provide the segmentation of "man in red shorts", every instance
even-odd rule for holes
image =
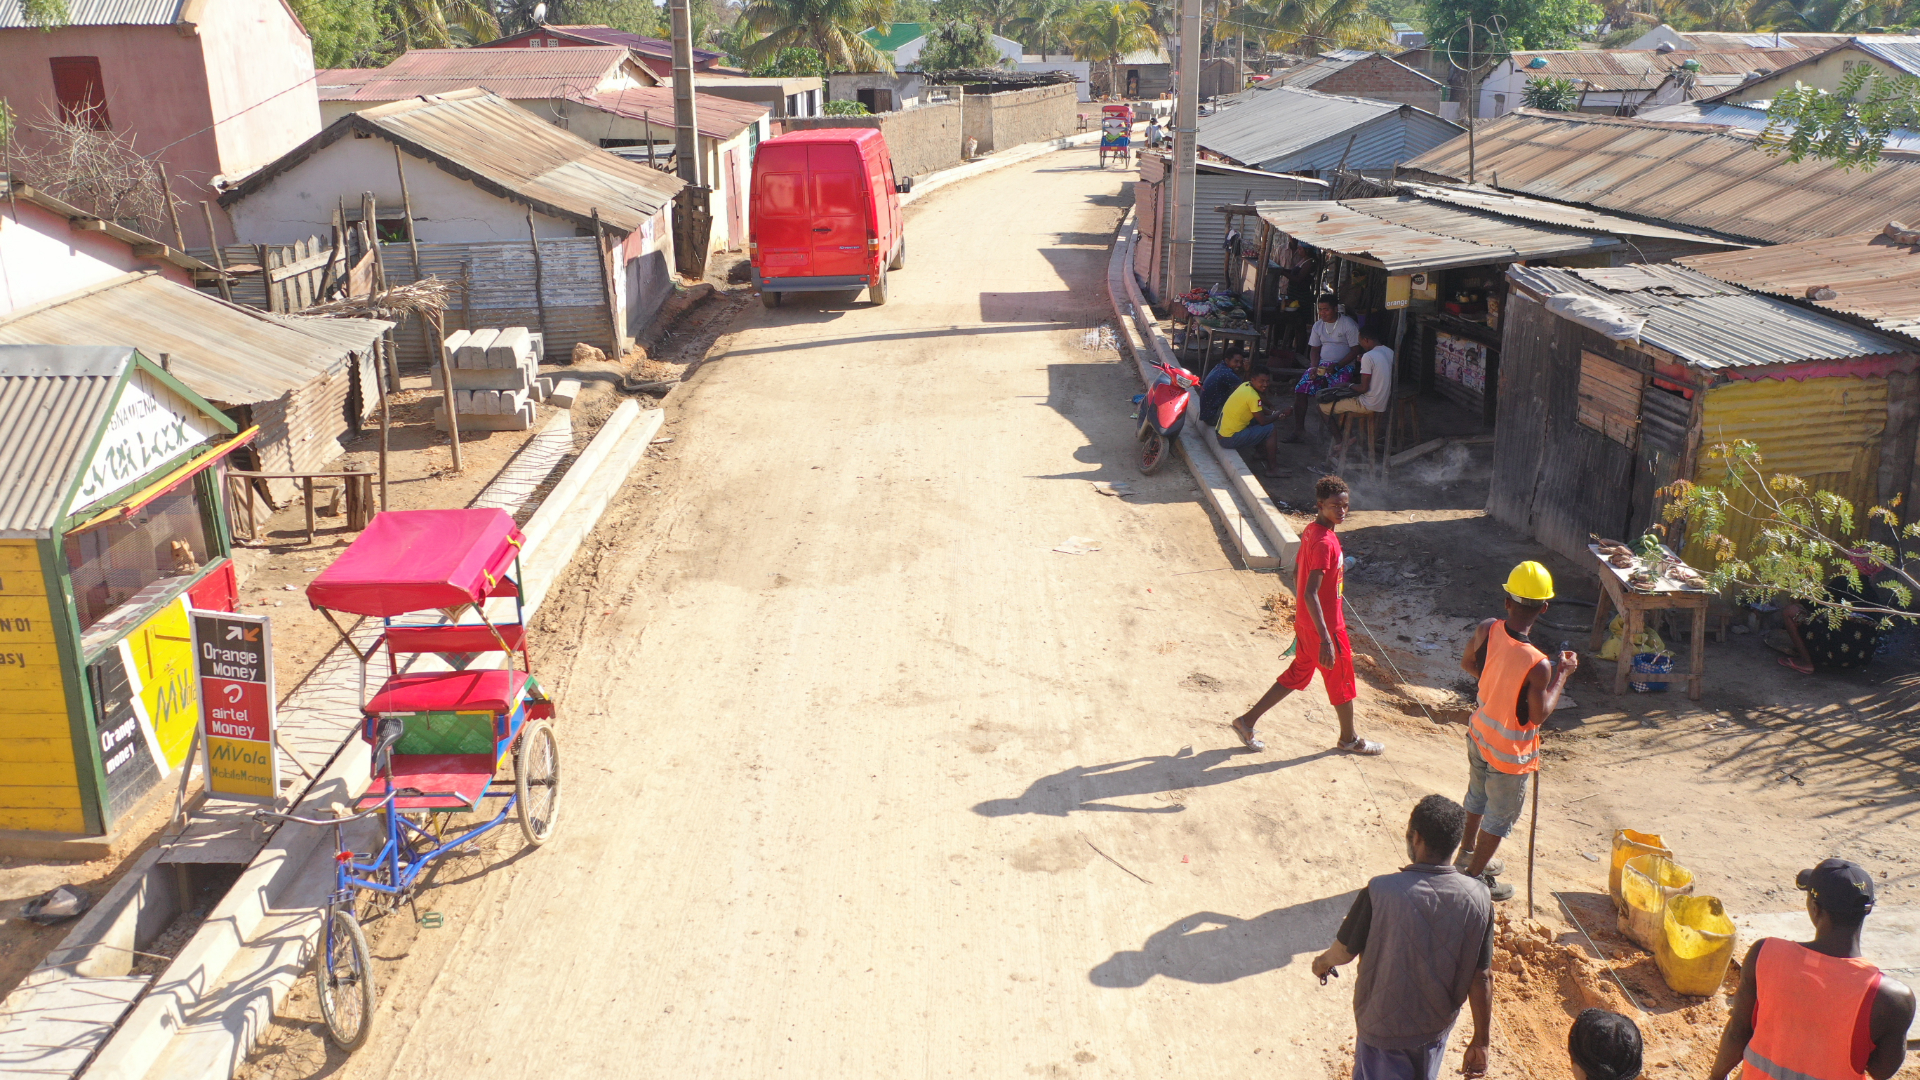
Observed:
[[[1317,519],[1303,531],[1298,548],[1296,575],[1295,652],[1292,664],[1248,712],[1235,720],[1232,726],[1245,745],[1256,750],[1266,749],[1254,726],[1258,719],[1292,692],[1307,688],[1317,668],[1341,727],[1337,749],[1370,756],[1384,752],[1381,742],[1360,738],[1354,730],[1353,701],[1357,695],[1352,651],[1346,631],[1343,606],[1343,553],[1334,529],[1349,515],[1350,495],[1347,483],[1337,476],[1324,476],[1315,484]]]

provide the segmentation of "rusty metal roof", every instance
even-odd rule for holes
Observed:
[[[1622,236],[1678,240],[1729,247],[1745,247],[1709,234],[1654,225],[1584,207],[1566,205],[1476,186],[1454,187],[1401,180],[1398,186],[1421,197],[1528,221],[1576,230],[1601,232]]]
[[[237,183],[219,198],[222,206],[232,206],[351,132],[363,132],[381,137],[490,193],[590,228],[593,210],[614,230],[630,234],[657,213],[685,184],[680,179],[611,154],[511,103],[503,97],[478,88],[381,105],[344,116],[298,147]],[[492,55],[561,50],[484,50]]]
[[[1757,295],[1686,268],[1665,264],[1641,264],[1635,266],[1595,270],[1513,265],[1507,272],[1508,279],[1543,300],[1559,294],[1571,294],[1599,300],[1647,318],[1638,340],[1676,355],[1688,364],[1707,369],[1760,367],[1816,360],[1835,360],[1910,353],[1912,347],[1882,334],[1767,296]]]
[[[1687,61],[1697,62],[1701,76],[1725,75],[1742,76],[1752,72],[1774,72],[1789,64],[1820,55],[1825,49],[1808,47],[1774,49],[1742,48],[1700,52],[1673,50],[1664,53],[1652,50],[1553,50],[1513,53],[1512,64],[1519,74],[1534,77],[1568,77],[1595,91],[1653,90],[1672,73],[1682,70]],[[1536,57],[1545,60],[1545,67],[1532,68],[1526,65]]]
[[[1920,245],[1900,243],[1883,229],[1832,238],[1682,259],[1682,264],[1718,280],[1774,295],[1801,301],[1868,320],[1881,329],[1920,340]],[[1828,288],[1836,294],[1830,299],[1814,299],[1809,292]]]
[[[90,345],[134,346],[155,362],[166,355],[170,373],[204,398],[224,406],[272,401],[345,364],[349,353],[366,350],[392,323],[367,319],[329,319],[267,313],[223,301],[147,271],[133,273],[13,312],[0,322],[0,343],[79,346]]]
[[[1884,158],[1876,169],[1851,171],[1812,159],[1796,164],[1762,150],[1749,134],[1622,119],[1520,110],[1499,118],[1477,130],[1477,177],[1481,183],[1554,201],[1588,205],[1670,225],[1693,228],[1760,243],[1786,243],[1877,228],[1920,204],[1920,162]],[[1468,177],[1468,142],[1463,136],[1403,164],[1401,172],[1463,183]]]
[[[1385,268],[1392,273],[1405,273],[1606,251],[1623,246],[1620,240],[1608,236],[1532,224],[1411,197],[1391,197],[1339,201],[1257,202],[1258,216],[1275,228],[1304,243]]]
[[[121,374],[133,351],[127,347],[66,347],[46,344],[0,345],[0,536],[15,537],[46,535],[59,518],[63,500],[71,488],[95,434],[106,421]]]
[[[546,35],[582,43],[619,45],[648,55],[671,60],[673,47],[670,41],[645,36],[603,25],[544,24],[536,31],[522,31],[493,41],[482,43],[479,47],[515,47],[510,44],[525,37]],[[722,54],[696,47],[691,50],[696,64],[720,58]]]
[[[328,69],[317,73],[317,89],[321,101],[385,102],[425,95],[444,94],[473,87],[482,87],[509,99],[523,100],[590,95],[625,74],[647,84],[656,80],[623,47],[608,45],[532,49],[478,48],[410,50],[382,69]]]
[[[606,92],[581,99],[581,103],[601,111],[631,119],[644,120],[651,125],[669,129],[674,128],[675,107],[672,88],[668,87],[642,87]],[[769,110],[767,106],[695,90],[695,125],[700,134],[723,141],[732,138],[767,115]]]
[[[167,26],[178,22],[188,0],[66,0],[64,25],[76,27],[101,26]],[[0,0],[0,29],[25,28],[39,28],[25,17],[23,0]]]

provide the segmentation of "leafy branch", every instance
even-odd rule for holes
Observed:
[[[1870,170],[1877,164],[1888,140],[1896,128],[1920,125],[1920,80],[1907,74],[1892,78],[1863,63],[1847,71],[1833,92],[1798,83],[1777,93],[1768,109],[1768,124],[1759,142],[1771,154],[1783,154],[1795,164],[1809,157],[1829,161],[1848,169],[1859,167]]]
[[[1741,440],[1708,448],[1707,460],[1725,463],[1726,477],[1713,485],[1680,480],[1660,492],[1670,500],[1662,514],[1668,522],[1685,522],[1690,536],[1716,561],[1708,582],[1715,591],[1734,591],[1742,601],[1761,601],[1783,594],[1824,613],[1833,626],[1851,617],[1920,621],[1920,616],[1909,610],[1920,584],[1907,565],[1903,542],[1920,538],[1920,524],[1903,524],[1897,513],[1900,500],[1867,509],[1866,522],[1883,526],[1892,544],[1868,537],[1851,542],[1858,519],[1852,501],[1832,492],[1818,489],[1802,478],[1783,474],[1763,475],[1763,460],[1754,442]],[[1845,577],[1855,595],[1868,596],[1857,560],[1887,568],[1892,576],[1877,583],[1893,598],[1890,604],[1836,597],[1825,586],[1835,571]],[[1754,526],[1746,552],[1727,533],[1731,522]]]

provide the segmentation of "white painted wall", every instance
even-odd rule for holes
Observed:
[[[362,192],[372,191],[382,216],[402,203],[392,144],[381,138],[359,138],[349,135],[320,150],[228,208],[238,239],[250,243],[289,243],[328,233],[335,208],[344,199],[350,215],[357,215]],[[406,175],[419,239],[426,243],[526,240],[526,207],[496,196],[445,172],[423,158],[406,157]],[[534,213],[535,230],[542,237],[575,237],[577,226],[570,220]]]
[[[130,271],[161,268],[168,279],[191,287],[190,275],[177,267],[134,257],[128,245],[99,233],[72,231],[68,221],[29,202],[0,199],[0,316],[119,276]]]
[[[1072,73],[1075,77],[1077,100],[1083,104],[1092,101],[1090,82],[1091,63],[1087,61],[1077,61],[1062,59],[1050,60],[1023,60],[1017,64],[1017,70],[1024,72],[1064,71]]]

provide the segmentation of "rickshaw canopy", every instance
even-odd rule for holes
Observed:
[[[514,561],[524,539],[508,513],[498,508],[395,511],[380,513],[336,561],[309,584],[306,594],[312,607],[380,617],[479,603],[492,593]]]

